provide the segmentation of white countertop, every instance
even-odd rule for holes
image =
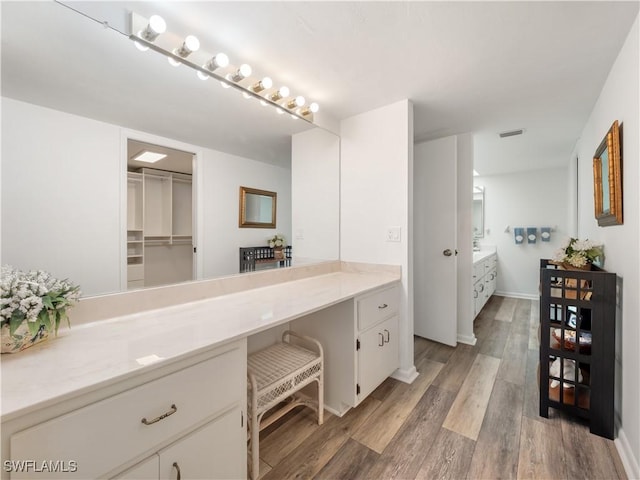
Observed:
[[[61,327],[60,336],[16,354],[2,355],[2,392],[1,413],[3,421],[56,402],[69,395],[89,392],[135,375],[151,367],[139,364],[137,360],[154,355],[160,359],[153,366],[174,361],[234,340],[243,338],[386,285],[400,281],[400,275],[389,272],[336,272],[193,302],[82,325],[68,329]]]
[[[473,254],[473,263],[475,264],[482,261],[490,256],[497,253],[496,252],[495,250],[481,250],[479,251],[474,251]]]

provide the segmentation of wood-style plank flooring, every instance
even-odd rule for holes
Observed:
[[[537,379],[539,306],[538,302],[493,296],[475,321],[476,346],[459,345],[455,348],[415,337],[415,363],[420,375],[411,386],[389,378],[359,406],[340,418],[326,412],[323,426],[317,426],[313,412],[302,408],[293,411],[276,424],[260,433],[261,478],[266,479],[503,479],[627,479],[612,441],[588,433],[588,426],[552,409],[548,419],[539,416]]]

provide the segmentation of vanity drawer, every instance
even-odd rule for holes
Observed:
[[[246,365],[246,352],[243,343],[238,342],[232,349],[226,348],[219,355],[184,369],[12,435],[10,443],[12,460],[61,461],[74,461],[77,466],[73,478],[95,478],[102,476],[135,457],[151,451],[160,443],[174,439],[180,434],[197,424],[234,404],[244,404]],[[11,478],[62,478],[70,476],[68,471],[35,475],[33,471],[22,474],[13,473]]]
[[[473,279],[474,283],[479,280],[484,276],[485,272],[485,261],[483,260],[478,262],[473,265]]]
[[[357,299],[357,307],[358,329],[364,330],[393,315],[397,314],[399,309],[400,293],[400,288],[398,285],[376,292],[368,296]]]

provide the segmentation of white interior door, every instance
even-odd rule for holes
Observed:
[[[457,344],[457,261],[456,257],[457,233],[457,161],[456,136],[415,144],[414,154],[414,333],[419,336],[453,346]]]

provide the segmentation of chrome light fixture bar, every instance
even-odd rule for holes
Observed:
[[[273,81],[268,76],[261,79],[251,77],[252,73],[250,65],[244,64],[237,67],[230,64],[227,56],[222,53],[212,55],[201,51],[198,47],[192,48],[195,44],[186,40],[193,36],[188,36],[178,48],[166,48],[161,45],[157,41],[166,30],[166,25],[161,17],[154,15],[148,20],[132,11],[129,37],[142,52],[150,49],[166,56],[171,65],[183,64],[196,71],[198,77],[202,79],[213,78],[217,80],[226,88],[233,88],[241,92],[245,98],[257,98],[262,105],[270,105],[276,108],[278,113],[289,113],[292,117],[301,119],[308,123],[313,124],[313,113],[318,111],[318,103],[313,103],[306,107],[302,108],[305,103],[304,97],[300,96],[290,97],[289,89],[283,86],[278,89],[272,89]],[[201,65],[192,59],[196,51],[204,55],[206,59]]]

